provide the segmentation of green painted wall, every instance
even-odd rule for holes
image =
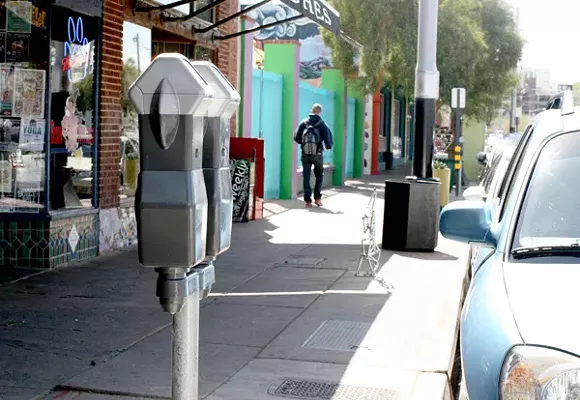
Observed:
[[[335,92],[335,113],[334,130],[333,134],[334,138],[334,164],[335,170],[333,176],[333,185],[338,186],[342,186],[344,182],[345,171],[344,167],[346,112],[346,92],[345,81],[341,70],[335,69],[324,69],[322,72],[322,88],[328,90]]]
[[[298,44],[290,43],[266,43],[264,47],[264,70],[282,75],[283,81],[282,113],[281,168],[280,199],[292,199],[294,195],[293,183],[296,179],[296,170],[294,167],[294,146],[293,135],[297,122],[298,95],[299,97],[298,84],[299,75],[298,77],[299,59]]]
[[[477,153],[484,150],[485,136],[485,124],[467,119],[464,121],[463,134],[465,140],[464,144],[463,165],[467,179],[474,182],[476,181],[481,171],[481,169],[476,160]]]
[[[355,99],[355,122],[354,145],[354,178],[360,178],[363,176],[364,130],[364,124],[365,112],[364,108],[365,104],[365,97],[357,84],[357,80],[348,80],[348,90],[349,96]]]

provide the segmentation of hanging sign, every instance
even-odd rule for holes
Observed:
[[[289,7],[299,12],[303,15],[319,25],[333,32],[336,36],[340,36],[340,17],[338,12],[329,4],[323,0],[280,0]]]

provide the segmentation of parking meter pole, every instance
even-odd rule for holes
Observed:
[[[420,0],[418,26],[418,50],[415,83],[415,132],[413,166],[413,176],[400,180],[386,180],[385,185],[385,204],[382,243],[382,249],[406,251],[434,251],[438,242],[439,213],[441,184],[439,180],[432,179],[433,139],[436,116],[436,104],[439,97],[439,74],[436,64],[438,11],[438,0]]]
[[[198,382],[199,326],[199,298],[190,296],[185,299],[183,307],[180,311],[173,315],[173,346],[172,369],[172,400],[198,399]]]

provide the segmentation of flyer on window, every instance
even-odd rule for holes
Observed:
[[[14,74],[13,107],[13,116],[18,117],[25,116],[33,118],[43,118],[44,114],[45,98],[45,83],[46,75],[44,70],[28,69],[24,69],[16,68]]]
[[[23,1],[18,0],[14,1],[6,1],[7,17],[7,32],[27,33],[31,32],[32,3],[29,1]]]
[[[14,67],[10,65],[4,64],[0,64],[0,114],[3,116],[11,116],[12,114],[13,103],[14,81]]]
[[[6,40],[6,51],[5,49],[7,63],[17,63],[24,62],[28,61],[29,57],[29,36],[31,35],[26,34],[12,33],[8,33]]]
[[[12,193],[12,170],[10,161],[6,160],[0,160],[0,192],[5,193]]]
[[[5,3],[0,3],[0,30],[1,30],[5,31],[6,29],[7,11],[6,10]]]
[[[21,120],[19,139],[19,149],[23,151],[37,152],[41,152],[44,150],[46,121],[43,119],[39,119],[24,117]]]
[[[6,57],[6,33],[4,32],[0,32],[0,63],[5,63]]]

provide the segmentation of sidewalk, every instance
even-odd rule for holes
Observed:
[[[234,225],[232,248],[216,262],[216,282],[211,297],[202,303],[200,335],[200,397],[208,400],[359,399],[450,399],[449,379],[455,354],[457,327],[467,265],[467,248],[441,239],[439,248],[432,254],[382,252],[380,277],[395,288],[391,293],[376,280],[354,277],[360,252],[361,218],[373,187],[381,188],[385,177],[349,182],[346,188],[327,190],[324,209],[305,210],[300,201],[280,201],[265,205],[270,214],[266,220]],[[164,398],[170,397],[171,317],[162,311],[155,296],[156,272],[139,267],[135,248],[0,286],[0,400],[58,399],[86,400]],[[378,198],[376,206],[378,221],[382,221],[383,201]],[[377,224],[377,234],[380,238],[381,223]]]

